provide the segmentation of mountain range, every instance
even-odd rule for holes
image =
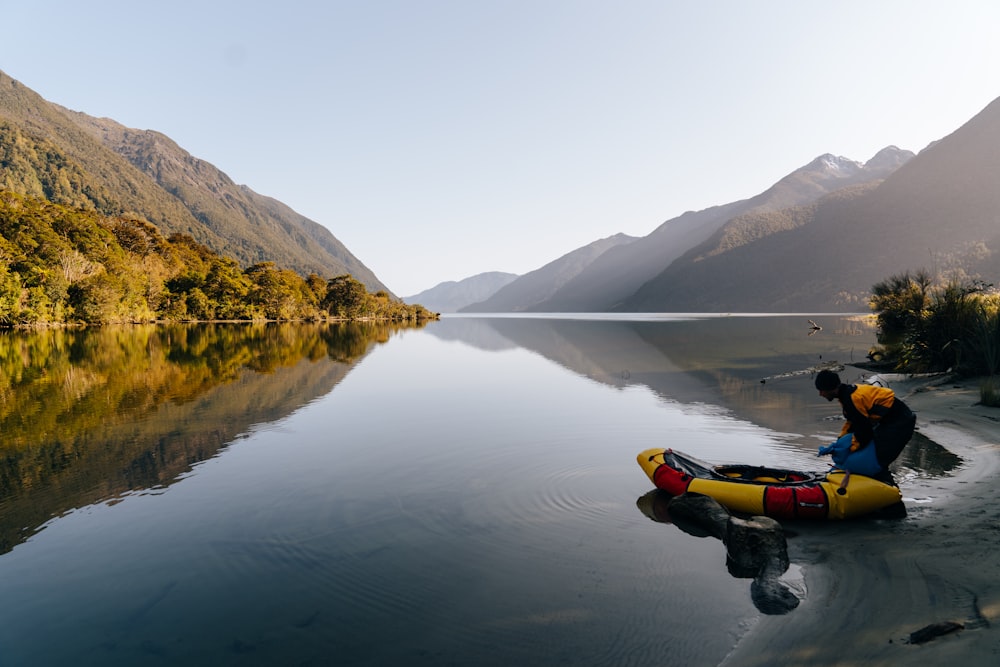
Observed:
[[[494,272],[443,284],[403,300],[422,303],[441,312],[851,312],[865,311],[872,285],[906,271],[926,270],[933,275],[994,282],[1000,275],[1000,190],[995,186],[1000,167],[1000,103],[998,99],[949,135],[915,154],[889,145],[865,163],[826,154],[797,169],[757,196],[675,216],[641,238],[618,234],[594,241],[521,276]],[[164,234],[183,233],[247,267],[266,260],[304,275],[314,273],[327,278],[349,273],[372,291],[391,291],[325,227],[297,213],[285,204],[237,184],[216,167],[191,155],[162,133],[128,128],[108,118],[98,118],[51,103],[0,71],[0,188],[112,216],[135,216],[157,225]]]
[[[502,272],[485,272],[460,281],[447,281],[414,295],[403,297],[403,301],[410,304],[420,304],[432,311],[440,313],[452,313],[469,304],[478,302],[487,298],[494,294],[503,287],[518,278],[517,274]]]
[[[50,103],[24,85],[0,71],[0,188],[34,196],[112,216],[135,216],[156,224],[164,235],[185,233],[218,253],[235,259],[244,267],[267,260],[305,276],[313,272],[326,279],[349,273],[371,292],[390,291],[365,264],[352,254],[327,228],[299,214],[284,204],[236,183],[216,167],[189,154],[168,137],[152,130],[133,130],[107,118],[97,118]]]
[[[794,223],[779,213],[797,206],[805,206],[832,192],[854,185],[870,183],[883,178],[914,155],[890,146],[864,165],[841,157],[823,155],[785,177],[764,192],[752,198],[685,214],[665,222],[645,237],[616,243],[585,264],[575,260],[580,251],[575,251],[509,285],[487,300],[465,307],[463,311],[525,311],[584,312],[622,310],[628,299],[659,273],[692,249],[707,243],[721,233],[723,247],[743,244],[749,234],[767,235]],[[539,284],[539,278],[548,275],[559,275],[562,281],[547,281],[547,288]],[[529,291],[521,284],[530,280],[532,284]]]
[[[581,264],[577,250],[521,277],[481,301],[459,308],[466,312],[865,312],[871,287],[890,276],[923,269],[943,278],[996,280],[1000,273],[996,252],[1000,247],[1000,194],[994,181],[1000,170],[1000,103],[998,99],[954,132],[916,154],[890,145],[864,164],[827,154],[796,170],[756,197],[685,214],[667,221],[643,238],[616,244]]]

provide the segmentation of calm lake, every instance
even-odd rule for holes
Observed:
[[[729,575],[723,544],[649,518],[658,498],[634,459],[640,450],[666,445],[713,463],[743,462],[822,471],[816,450],[839,432],[838,409],[816,395],[808,369],[821,362],[863,362],[876,333],[865,318],[836,315],[741,316],[448,317],[419,329],[353,325],[203,325],[0,333],[0,665],[717,665],[761,614],[749,596],[750,581]],[[946,474],[955,463],[933,443],[913,441],[896,477]],[[786,575],[789,588],[806,597],[801,568],[793,562]],[[848,367],[845,380],[860,380],[860,371]]]

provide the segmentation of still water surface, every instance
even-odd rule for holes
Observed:
[[[749,581],[728,575],[722,544],[652,520],[640,509],[652,488],[634,459],[646,447],[671,446],[711,462],[749,462],[821,470],[814,451],[838,432],[837,410],[817,397],[806,369],[822,361],[861,362],[876,336],[864,319],[814,315],[824,329],[812,332],[804,315],[759,317],[449,317],[420,329],[343,325],[199,326],[0,333],[0,451],[4,452],[0,499],[0,665],[716,665],[760,614],[749,597]],[[951,462],[924,441],[896,475],[942,475]],[[794,591],[807,595],[794,564],[786,576]]]

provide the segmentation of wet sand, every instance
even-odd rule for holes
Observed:
[[[740,641],[723,663],[726,667],[818,665],[823,666],[1000,665],[1000,409],[980,406],[978,379],[934,384],[912,381],[891,386],[917,412],[919,432],[966,460],[954,475],[937,479],[898,479],[909,514],[904,519],[869,520],[804,525],[787,523],[789,557],[804,570],[806,596],[798,608],[785,616],[763,616]],[[933,623],[960,623],[964,628],[922,643],[909,643],[910,634]]]

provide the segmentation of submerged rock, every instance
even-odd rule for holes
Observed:
[[[800,602],[799,597],[779,578],[789,567],[786,538],[781,524],[772,518],[761,516],[742,518],[733,516],[713,498],[698,494],[685,493],[670,500],[667,506],[668,514],[673,523],[686,532],[699,537],[713,536],[723,541],[727,552],[727,568],[731,575],[738,578],[752,578],[751,598],[758,609],[765,614],[784,614],[796,608]]]
[[[770,517],[757,516],[747,519],[729,517],[725,542],[729,558],[732,562],[731,568],[748,573],[741,576],[756,577],[769,573],[777,577],[788,570],[787,543],[780,523]]]
[[[714,499],[708,496],[692,493],[687,493],[671,498],[667,506],[670,518],[672,522],[687,533],[701,537],[711,536],[724,541],[727,533],[730,516],[729,512]]]

